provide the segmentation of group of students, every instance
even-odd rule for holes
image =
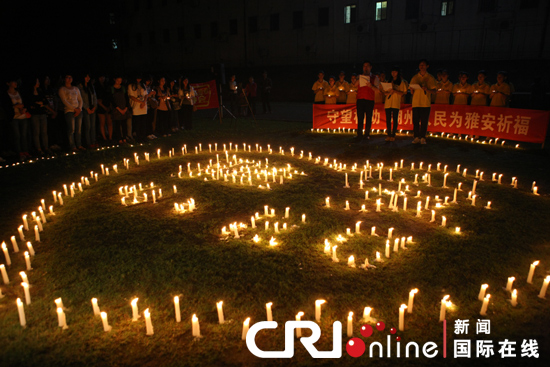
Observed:
[[[128,82],[120,76],[115,76],[112,83],[102,74],[96,80],[88,73],[84,73],[75,83],[72,75],[68,74],[60,78],[57,88],[53,86],[49,77],[41,78],[30,78],[24,83],[17,77],[7,77],[7,90],[2,94],[0,120],[4,121],[1,126],[3,139],[0,143],[0,151],[14,150],[20,162],[34,156],[50,155],[64,146],[70,151],[76,152],[98,147],[99,143],[106,145],[116,143],[142,142],[162,136],[169,136],[173,132],[192,129],[192,116],[198,96],[186,77],[168,80],[164,77],[159,77],[155,84],[152,77],[143,78],[140,74]]]
[[[273,85],[272,83],[272,79],[268,77],[267,71],[263,71],[262,76],[256,84],[254,77],[250,76],[247,83],[243,86],[243,84],[237,82],[235,74],[231,75],[228,85],[228,91],[230,99],[232,113],[237,116],[247,116],[250,109],[255,116],[256,114],[256,103],[258,95],[260,96],[264,114],[272,113],[270,98]]]
[[[437,75],[437,79],[427,72],[429,65],[428,60],[422,58],[419,62],[417,73],[411,78],[410,83],[402,77],[400,68],[396,66],[392,67],[390,76],[386,79],[385,73],[373,74],[371,61],[364,61],[363,66],[363,71],[361,75],[352,74],[350,83],[345,80],[345,72],[340,72],[338,81],[331,75],[327,83],[324,79],[324,71],[319,71],[318,80],[313,84],[314,104],[357,104],[357,141],[370,140],[370,134],[373,111],[375,103],[384,103],[386,113],[387,135],[386,141],[394,141],[398,128],[398,117],[401,106],[410,90],[412,109],[412,114],[414,137],[413,144],[426,144],[426,137],[431,104],[479,105],[486,106],[504,107],[508,106],[513,87],[506,82],[506,72],[500,71],[497,75],[497,82],[490,86],[486,81],[486,72],[482,70],[478,72],[477,81],[474,85],[468,84],[468,73],[462,71],[459,76],[459,82],[454,84],[448,80],[448,71],[440,70]],[[363,136],[363,125],[365,132]]]

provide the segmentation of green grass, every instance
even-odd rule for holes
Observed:
[[[440,299],[448,293],[455,307],[447,315],[449,330],[448,351],[451,357],[454,319],[470,319],[469,339],[476,340],[475,325],[482,303],[476,299],[480,285],[487,282],[492,296],[488,316],[492,323],[491,340],[518,340],[518,353],[522,339],[538,339],[541,358],[503,360],[497,355],[488,360],[493,364],[520,363],[524,365],[548,362],[550,345],[548,329],[550,302],[536,298],[550,261],[550,222],[548,158],[545,151],[505,148],[438,139],[420,147],[402,143],[390,147],[377,136],[367,145],[350,145],[350,135],[310,133],[308,124],[264,121],[255,124],[245,120],[222,124],[201,118],[195,130],[143,146],[102,150],[0,169],[2,203],[0,230],[10,249],[9,237],[16,234],[22,215],[36,209],[42,197],[51,205],[51,191],[89,175],[89,171],[101,172],[100,164],[119,166],[119,175],[112,172],[73,199],[69,198],[45,226],[29,276],[33,302],[26,309],[28,328],[19,327],[15,298],[23,296],[18,273],[25,268],[22,254],[12,254],[13,264],[8,271],[12,283],[1,288],[6,297],[0,300],[0,365],[223,366],[334,365],[334,361],[312,359],[298,343],[293,360],[260,360],[250,353],[240,338],[243,319],[251,317],[253,323],[265,320],[265,302],[273,302],[274,319],[280,322],[292,320],[298,311],[305,311],[304,319],[314,319],[314,300],[324,299],[321,340],[315,345],[321,350],[332,349],[331,322],[345,320],[349,311],[356,313],[355,330],[359,331],[363,307],[374,307],[373,316],[386,322],[387,328],[397,326],[399,305],[407,302],[409,289],[418,288],[413,314],[406,316],[406,332],[399,332],[404,342],[442,341],[442,328],[438,320]],[[404,158],[406,169],[394,173],[394,182],[381,181],[383,188],[397,188],[397,178],[405,177],[413,193],[421,189],[423,202],[426,195],[452,196],[453,189],[441,189],[443,173],[432,172],[432,187],[410,185],[416,173],[424,173],[428,163],[449,165],[448,187],[464,182],[459,204],[439,210],[436,223],[429,223],[430,213],[424,210],[422,219],[416,218],[414,194],[409,194],[408,211],[396,213],[387,210],[388,196],[381,214],[375,212],[376,193],[371,191],[367,202],[357,184],[359,173],[349,173],[352,189],[343,189],[345,174],[307,160],[308,151],[317,156],[334,158],[348,165],[383,162],[387,168]],[[208,143],[262,144],[264,153],[235,153],[251,160],[265,159],[279,167],[289,164],[308,175],[272,185],[272,190],[198,178],[177,178],[178,166],[205,164],[216,155],[208,153]],[[275,236],[281,244],[270,248],[266,241],[273,235],[273,225],[266,235],[263,220],[256,221],[258,228],[242,231],[239,239],[220,237],[221,228],[236,221],[247,223],[255,212],[263,213],[264,204],[276,209],[278,221],[282,224],[285,207],[291,207],[290,230]],[[147,185],[152,181],[163,190],[164,197],[158,202],[122,207],[117,188],[126,185]],[[375,251],[384,252],[387,228],[394,227],[394,236],[414,236],[415,243],[382,263],[374,263]],[[363,233],[338,246],[339,263],[333,263],[323,251],[325,237],[332,242],[360,219]],[[156,335],[147,337],[143,319],[132,323],[130,301],[139,296],[139,310],[150,309]],[[284,346],[282,324],[278,330],[258,333],[258,346],[276,351]],[[396,364],[397,359],[350,358],[344,350],[338,365]],[[486,181],[478,183],[476,208],[464,201],[476,169],[484,171]],[[100,320],[93,316],[90,298],[97,297],[101,309],[107,312],[113,331],[104,334]],[[400,365],[457,365],[464,360],[442,359],[440,354],[433,360],[400,359]],[[515,276],[520,304],[512,309],[503,288],[508,276]],[[70,329],[62,331],[58,328],[54,300],[62,296]],[[172,204],[194,198],[198,206],[196,212],[176,215]],[[376,269],[367,270],[347,268],[347,257],[353,254],[359,266],[367,256]],[[190,317],[195,313],[200,317],[202,340],[192,339]],[[533,286],[525,284],[530,262],[541,260]],[[227,324],[217,324],[216,302],[223,299]],[[172,299],[180,295],[182,323],[175,323]],[[492,171],[504,174],[503,186],[490,182]],[[543,196],[535,197],[528,190],[535,179]],[[455,173],[456,163],[469,170],[467,179]],[[410,162],[424,162],[424,171],[410,171]],[[288,154],[292,146],[307,157],[301,160]],[[508,185],[512,176],[519,177],[518,191]],[[364,188],[378,187],[377,173]],[[122,158],[131,158],[131,170],[123,169]],[[441,215],[447,215],[447,229],[438,226]],[[134,165],[133,152],[141,153],[140,167]],[[195,156],[193,147],[202,141],[203,152]],[[386,331],[368,339],[384,341]],[[181,157],[181,145],[186,144],[190,154]],[[170,160],[166,153],[173,147],[178,155]],[[251,240],[257,233],[264,241],[255,245]],[[376,226],[379,237],[369,236],[371,226]],[[451,233],[455,225],[463,228],[460,236]],[[151,152],[151,163],[145,162],[142,152]],[[368,213],[357,212],[361,204],[367,204]],[[324,208],[325,197],[331,197],[331,208]],[[488,199],[493,202],[491,210],[482,209]],[[266,144],[271,144],[275,154],[266,154]],[[163,159],[155,159],[158,147],[163,151]],[[301,213],[307,214],[307,224],[301,224]],[[343,210],[347,199],[354,210]],[[281,145],[287,155],[276,154]],[[486,362],[474,359],[469,364]]]

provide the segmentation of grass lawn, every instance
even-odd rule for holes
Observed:
[[[537,297],[550,268],[550,202],[548,196],[550,177],[547,151],[536,149],[519,149],[434,138],[426,146],[412,146],[409,137],[398,137],[396,144],[385,143],[382,135],[374,136],[368,144],[351,144],[351,135],[311,133],[309,124],[277,121],[224,120],[224,124],[205,118],[194,121],[197,129],[137,147],[122,147],[68,156],[0,169],[1,198],[0,233],[8,246],[13,264],[8,267],[9,284],[0,286],[5,297],[0,300],[0,366],[80,366],[85,365],[128,366],[264,366],[396,365],[547,365],[550,360],[550,294],[545,300]],[[346,353],[347,334],[342,337],[343,353],[341,360],[313,359],[296,340],[295,356],[291,360],[255,358],[241,339],[242,323],[249,316],[252,324],[266,319],[265,303],[271,302],[279,329],[259,332],[256,343],[264,350],[284,350],[284,323],[303,310],[303,320],[314,320],[314,300],[323,299],[320,340],[315,345],[320,350],[332,350],[332,322],[341,320],[345,334],[348,312],[354,311],[354,337],[359,337],[363,308],[373,307],[372,316],[386,324],[386,329],[362,340],[386,342],[390,327],[398,327],[398,311],[413,288],[418,288],[413,313],[405,315],[405,331],[400,331],[403,357],[406,342],[437,342],[439,354],[433,359],[421,358],[368,358],[368,352],[356,360]],[[228,154],[254,163],[282,169],[291,165],[293,176],[274,183],[269,177],[270,191],[257,185],[265,186],[264,177],[253,174],[253,185],[229,179],[214,180],[204,170],[211,159],[215,163],[217,154],[208,152],[208,144],[218,143],[220,161],[226,165],[222,144],[240,144]],[[24,298],[19,272],[26,269],[23,253],[13,253],[10,238],[15,234],[22,249],[17,230],[22,223],[21,216],[36,211],[42,197],[57,213],[48,217],[38,244],[32,231],[24,232],[36,251],[29,276],[32,303],[25,307],[27,327],[21,328],[15,298]],[[488,358],[469,359],[453,359],[453,339],[493,340],[495,356]],[[90,175],[90,171],[99,172],[99,180],[73,198],[64,196],[64,207],[53,203],[52,190],[63,191],[63,187]],[[398,198],[399,212],[388,209],[390,194],[374,192],[372,188],[395,190],[401,177],[409,187],[407,212],[402,211],[403,197]],[[118,187],[143,184],[148,202],[123,207]],[[389,227],[395,237],[412,236],[414,242],[385,260],[384,252]],[[440,301],[447,294],[454,305],[447,312],[447,359],[442,358],[443,327],[439,321]],[[452,201],[454,188],[461,182],[463,190],[458,192],[458,204],[436,209],[436,222],[430,222],[435,196]],[[537,339],[540,359],[520,357],[522,339]],[[104,333],[100,317],[94,317],[90,300],[97,297],[101,310],[107,312],[112,331]],[[480,285],[489,283],[490,302],[486,318],[479,315],[482,302],[477,299]],[[500,358],[498,341],[515,340],[517,358]],[[58,328],[54,299],[62,297],[69,329]],[[519,304],[512,308],[504,288],[509,277],[514,275]],[[248,228],[239,230],[240,238],[221,235],[221,228],[235,222],[248,223]],[[367,160],[375,167],[363,190],[359,190],[359,172]],[[466,198],[472,186],[476,170],[484,171],[484,180],[477,183],[475,208]],[[193,197],[197,208],[191,213],[175,214],[174,203],[185,203]],[[491,319],[491,335],[476,335],[477,319]],[[468,335],[454,335],[454,324],[457,319],[469,319]],[[199,316],[202,338],[194,339],[191,334],[191,315]],[[142,311],[150,309],[155,335],[147,336]],[[338,246],[336,263],[324,251],[324,239]],[[175,323],[173,296],[180,297],[182,323]],[[540,260],[532,285],[525,283],[531,262]],[[141,318],[133,323],[130,301],[137,296]],[[325,157],[347,165],[341,172],[323,164]],[[219,326],[216,303],[222,299],[226,323]],[[448,166],[447,190],[443,188],[443,172],[435,170],[438,162]],[[394,172],[390,183],[388,170],[403,158],[405,167]],[[151,183],[164,195],[153,205]],[[361,235],[346,236],[347,227],[354,233],[357,220],[361,222]],[[264,205],[275,209],[275,217],[264,218]],[[366,271],[358,267],[367,259],[377,267]],[[288,229],[275,233],[273,223],[287,223]],[[431,163],[431,187],[422,181]],[[501,186],[491,180],[493,172],[503,175]],[[379,181],[376,163],[384,163],[383,179]],[[348,256],[354,255],[358,268],[347,267]],[[530,193],[533,180],[539,187],[540,197]],[[257,211],[261,217],[251,229],[250,219]],[[467,178],[456,172],[457,163],[467,170]],[[110,168],[110,176],[101,175],[101,163]],[[420,219],[415,214],[419,199],[423,208]],[[383,201],[382,212],[375,212],[378,197]],[[252,145],[252,152],[242,152],[243,142]],[[130,170],[123,168],[123,158],[130,158]],[[518,177],[518,190],[510,185],[512,177]],[[345,173],[349,174],[350,189],[344,188]],[[430,210],[424,210],[426,196],[430,196]],[[191,179],[187,173],[188,162],[195,173]],[[134,163],[134,152],[140,155],[140,166]],[[188,154],[181,155],[181,145],[187,144]],[[385,261],[374,262],[377,250]],[[284,219],[285,208],[290,206],[290,218]],[[280,244],[268,246],[272,235]],[[325,208],[325,197],[330,197],[331,208]],[[175,149],[176,157],[168,158],[169,149]],[[447,227],[440,226],[443,214],[447,219]],[[151,162],[145,161],[143,153],[150,152]],[[373,225],[379,237],[369,236]],[[461,235],[453,234],[455,226],[461,227]],[[180,164],[185,178],[177,178]],[[252,240],[256,234],[262,239],[258,244]],[[337,244],[339,234],[348,240]],[[203,152],[194,154],[199,142]],[[197,177],[197,163],[204,171]],[[262,145],[262,153],[256,152],[256,144]],[[343,210],[348,200],[352,210]],[[412,184],[417,173],[419,186]],[[365,204],[368,213],[358,211]],[[357,162],[359,170],[349,170]],[[269,143],[274,154],[266,152]],[[111,167],[118,164],[118,175]],[[245,163],[230,168],[239,170]],[[491,209],[483,208],[491,200]],[[421,189],[421,199],[414,198]]]

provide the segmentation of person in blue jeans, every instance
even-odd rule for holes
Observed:
[[[59,90],[59,95],[64,107],[65,118],[69,143],[69,148],[74,152],[80,150],[86,150],[81,143],[82,108],[83,103],[79,89],[75,86],[72,85],[73,79],[72,75],[65,75],[64,84]]]

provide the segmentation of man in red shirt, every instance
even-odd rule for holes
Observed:
[[[364,139],[370,139],[370,135],[372,120],[374,106],[375,92],[378,89],[379,81],[378,77],[371,73],[372,65],[370,61],[363,61],[363,72],[359,77],[359,87],[357,91],[357,101],[356,105],[357,109],[357,134],[356,141],[360,141]],[[365,136],[363,136],[363,125],[365,132]]]

